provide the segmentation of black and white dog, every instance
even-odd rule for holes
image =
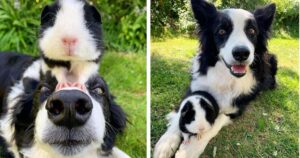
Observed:
[[[113,157],[118,158],[128,157],[127,155],[114,146],[115,137],[118,133],[122,132],[126,124],[126,117],[123,111],[114,101],[104,80],[96,74],[85,76],[87,81],[82,86],[77,82],[59,89],[56,88],[57,80],[49,70],[44,76],[41,72],[42,59],[35,59],[29,56],[12,53],[0,53],[0,79],[1,99],[2,103],[1,107],[0,124],[0,157],[7,158],[75,158],[84,157],[88,158]]]
[[[231,122],[231,119],[235,118],[241,115],[250,101],[254,99],[261,90],[268,89],[273,89],[276,84],[275,76],[277,69],[277,61],[274,55],[269,54],[267,47],[267,41],[269,37],[270,29],[276,9],[275,4],[271,4],[251,12],[241,9],[231,9],[217,10],[215,6],[203,0],[191,0],[192,9],[195,17],[200,28],[199,37],[201,44],[199,53],[194,59],[192,69],[192,78],[188,94],[197,91],[205,91],[211,94],[216,100],[220,109],[219,116],[217,117],[211,130],[199,140],[192,140],[187,144],[182,144],[176,154],[176,157],[184,158],[185,157],[198,157],[204,150],[207,144],[218,132],[221,128]],[[160,139],[155,146],[154,155],[155,158],[167,158],[172,156],[180,143],[180,133],[177,124],[178,118],[174,117],[171,121],[166,133]]]
[[[43,58],[43,72],[51,71],[57,78],[59,82],[57,86],[59,88],[64,86],[68,82],[74,82],[85,83],[85,77],[98,72],[100,59],[104,50],[101,28],[102,30],[101,23],[102,23],[100,14],[95,7],[89,4],[84,0],[56,0],[53,4],[46,6],[43,10],[41,16],[41,24],[39,42],[39,47],[41,51],[41,55]]]

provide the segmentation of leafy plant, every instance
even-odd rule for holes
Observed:
[[[40,2],[35,2],[23,0],[16,1],[12,0],[1,0],[0,11],[0,46],[1,50],[9,50],[29,53],[30,54],[37,54],[37,35],[39,23],[39,13],[44,3]]]
[[[146,48],[146,0],[120,0],[113,3],[108,0],[100,0],[102,1],[94,0],[90,1],[98,7],[102,17],[103,22],[104,36],[105,41],[107,46],[112,49],[120,51],[132,51],[145,52]]]

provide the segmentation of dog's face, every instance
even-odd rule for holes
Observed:
[[[60,89],[55,89],[57,82],[55,78],[48,75],[45,81],[40,88],[36,101],[39,106],[35,121],[35,140],[39,143],[49,148],[49,150],[65,156],[69,156],[84,152],[85,151],[101,149],[101,144],[104,142],[105,132],[107,132],[106,126],[109,116],[110,96],[106,85],[102,78],[101,78],[96,75],[92,77],[84,84],[70,84],[67,86]]]
[[[198,133],[203,133],[211,129],[213,123],[217,115],[213,107],[213,105],[202,96],[198,95],[192,95],[184,100],[181,105],[180,114],[180,118],[179,123],[180,127],[183,132],[186,130],[191,133],[197,134]]]
[[[273,4],[267,6],[263,8],[258,9],[252,13],[248,11],[241,9],[232,9],[218,10],[211,4],[207,2],[200,0],[192,0],[192,6],[194,13],[195,17],[199,23],[201,31],[203,34],[202,41],[206,40],[207,41],[209,40],[208,44],[214,45],[215,48],[209,51],[217,51],[218,58],[224,62],[224,64],[229,70],[231,74],[237,77],[241,77],[245,75],[251,64],[254,62],[256,54],[257,46],[257,41],[263,36],[267,36],[267,32],[269,31],[273,18],[275,11],[275,5]]]
[[[102,52],[103,48],[101,27],[101,17],[99,13],[95,7],[90,5],[83,0],[59,0],[51,5],[45,7],[42,12],[41,17],[41,28],[40,33],[39,46],[43,55],[51,59],[58,60],[95,60],[99,58]]]

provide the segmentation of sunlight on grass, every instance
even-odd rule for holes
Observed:
[[[252,102],[246,112],[241,118],[236,120],[234,124],[229,127],[223,129],[218,136],[211,141],[202,157],[212,157],[213,153],[213,148],[217,147],[217,153],[216,157],[273,157],[275,156],[283,158],[298,157],[298,86],[298,58],[299,56],[298,39],[284,39],[274,38],[269,43],[269,49],[272,53],[276,54],[279,62],[279,68],[277,76],[278,87],[275,90],[262,93],[256,100]],[[152,119],[151,142],[152,148],[161,134],[166,130],[166,122],[164,119],[166,114],[171,111],[174,106],[178,105],[189,83],[190,77],[188,71],[191,65],[191,59],[196,53],[198,43],[196,39],[191,39],[181,37],[174,39],[167,39],[164,41],[156,41],[151,43],[151,97]]]
[[[111,92],[116,98],[117,103],[123,108],[128,115],[128,122],[125,134],[118,137],[117,140],[117,146],[122,150],[123,150],[133,158],[139,158],[146,157],[146,55],[142,53],[135,54],[133,53],[126,54],[122,53],[106,52],[102,60],[100,71],[100,75],[104,77],[108,84]]]

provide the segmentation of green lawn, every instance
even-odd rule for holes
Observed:
[[[278,87],[274,90],[265,92],[258,97],[255,101],[251,102],[250,106],[243,116],[238,119],[231,125],[223,129],[208,145],[202,157],[213,157],[213,148],[216,147],[217,151],[216,157],[221,158],[247,158],[258,157],[269,158],[273,157],[288,158],[294,158],[298,157],[298,99],[298,39],[278,39],[274,38],[269,43],[269,50],[277,55],[279,62],[279,70],[277,76]],[[196,39],[190,39],[182,37],[174,39],[168,39],[161,41],[152,41],[151,46],[151,141],[152,148],[166,129],[165,115],[171,111],[173,107],[178,105],[189,84],[190,77],[188,72],[191,65],[191,59],[195,54],[198,47],[198,43]]]
[[[140,53],[136,54],[132,53],[126,54],[122,53],[106,52],[102,60],[100,71],[100,75],[104,77],[110,88],[110,91],[116,96],[116,100],[118,104],[122,106],[122,107],[128,115],[129,122],[125,133],[117,138],[117,146],[128,154],[134,158],[139,158],[146,157],[146,56],[144,53]]]

